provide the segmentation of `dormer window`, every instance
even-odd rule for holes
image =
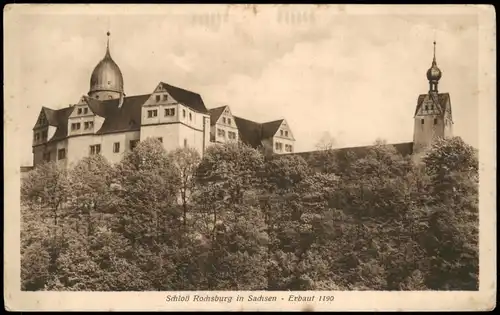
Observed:
[[[42,139],[46,140],[48,135],[47,132],[48,131],[43,131],[42,134]]]
[[[227,118],[223,117],[223,123],[226,124],[226,119]]]
[[[192,113],[189,113],[189,120],[192,121]]]
[[[163,96],[163,101],[167,101],[168,100],[168,96],[169,95],[165,94]]]
[[[82,114],[82,108],[78,108],[77,113],[78,115]]]
[[[83,110],[83,114],[87,114],[88,112],[88,108],[84,108]]]
[[[280,135],[283,136],[284,134],[283,130],[280,130]]]
[[[231,125],[231,120],[229,117],[227,120],[228,125]]]
[[[288,131],[285,131],[285,136],[288,137]]]
[[[156,102],[160,102],[161,98],[161,96],[160,95],[156,95]]]

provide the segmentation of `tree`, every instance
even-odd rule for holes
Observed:
[[[448,139],[438,139],[424,157],[425,173],[429,176],[431,184],[428,188],[429,200],[423,214],[427,217],[428,227],[423,233],[422,239],[428,256],[431,260],[429,273],[426,278],[426,283],[431,289],[464,290],[478,290],[479,259],[478,238],[479,234],[478,183],[478,165],[477,152],[458,137]]]
[[[102,216],[107,210],[107,206],[112,199],[111,188],[113,177],[112,165],[101,155],[92,155],[81,160],[69,171],[71,195],[71,206],[72,210],[71,217],[74,221],[77,233],[82,222],[86,222],[86,237],[89,244],[95,228],[94,224],[95,216],[99,214]]]
[[[199,256],[204,257],[203,272],[206,288],[216,290],[261,290],[267,287],[266,273],[267,269],[267,236],[264,216],[258,205],[263,164],[263,156],[256,150],[240,143],[233,142],[227,144],[211,146],[206,152],[197,171],[196,179],[197,185],[195,201],[196,201],[198,230],[204,241],[203,253]]]
[[[161,276],[165,267],[171,263],[166,253],[179,247],[183,237],[180,232],[182,213],[177,204],[177,195],[179,184],[179,175],[170,157],[157,139],[149,138],[140,143],[133,151],[128,153],[116,167],[116,177],[121,188],[117,193],[117,200],[112,231],[123,235],[130,243],[134,254],[133,261],[147,276],[147,280],[158,290],[169,290],[165,286],[170,280]]]
[[[41,252],[41,256],[39,262],[43,264],[37,272],[29,269],[35,265],[28,261],[32,257],[34,248],[44,247],[49,256],[48,272],[54,272],[58,269],[57,260],[65,245],[65,241],[63,221],[66,213],[65,207],[69,194],[69,183],[66,169],[56,162],[47,162],[38,166],[29,174],[27,179],[23,182],[21,187],[22,221],[22,228],[21,241],[22,247],[21,251],[22,255],[23,264],[22,272],[28,273],[40,274],[44,264],[44,252]],[[41,280],[36,282],[41,285]],[[22,275],[23,278],[30,275]]]
[[[183,223],[185,228],[187,224],[187,220],[188,204],[193,190],[195,185],[194,176],[197,168],[201,160],[199,153],[195,149],[191,148],[178,148],[171,153],[171,157],[179,175],[179,191],[181,200],[181,204],[183,209]]]

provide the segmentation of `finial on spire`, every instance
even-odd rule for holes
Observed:
[[[435,64],[436,58],[436,42],[435,39],[433,43],[434,45],[434,55],[433,60]],[[108,33],[109,35],[109,32]]]
[[[109,56],[110,56],[109,45],[109,39],[110,33],[111,32],[107,31],[107,44],[106,55]]]

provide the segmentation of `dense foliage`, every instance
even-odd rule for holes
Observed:
[[[211,146],[201,158],[193,149],[180,149],[168,154],[154,138],[143,141],[117,165],[112,165],[99,154],[85,158],[66,171],[56,163],[43,164],[32,171],[22,185],[21,273],[23,290],[109,291],[168,290],[478,290],[478,167],[477,152],[458,138],[436,141],[423,158],[403,157],[391,146],[378,142],[362,154],[350,152],[341,156],[329,148],[314,156],[314,164],[297,155],[265,157],[258,151],[238,143]]]

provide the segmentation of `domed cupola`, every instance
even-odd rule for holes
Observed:
[[[436,43],[434,40],[434,55],[431,67],[428,69],[427,74],[427,79],[429,80],[430,88],[430,92],[438,92],[437,87],[442,74],[441,70],[438,68],[436,60]]]
[[[124,94],[123,83],[123,76],[120,69],[111,56],[109,48],[109,39],[110,33],[107,32],[108,39],[107,44],[106,53],[104,57],[93,70],[90,81],[90,89],[88,95],[93,98],[101,100],[121,98]]]

